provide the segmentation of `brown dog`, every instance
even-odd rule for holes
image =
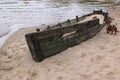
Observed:
[[[114,25],[109,25],[107,28],[107,33],[110,33],[110,31],[112,35],[114,31],[115,36],[116,35],[116,32],[120,32],[116,29],[118,28]]]

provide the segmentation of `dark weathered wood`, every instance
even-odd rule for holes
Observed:
[[[74,31],[76,31],[83,30],[96,25],[99,24],[99,19],[95,19],[97,20],[93,20],[82,23],[81,24],[79,23],[72,25],[61,28],[53,29],[46,31],[45,31],[38,33],[32,33],[33,35],[39,38],[40,39],[46,38],[49,37],[63,34],[68,33]],[[38,36],[39,36],[40,37],[38,37]]]
[[[52,54],[57,54],[57,53],[62,51],[68,48],[69,47],[71,47],[80,43],[92,37],[98,33],[98,29],[97,31],[98,27],[100,30],[100,26],[101,28],[104,26],[98,25],[97,26],[87,29],[84,31],[77,33],[71,34],[73,35],[68,36],[64,39],[65,38],[57,38],[60,40],[46,41],[39,41],[41,44],[42,42],[41,47],[43,50],[44,56],[47,57],[54,55]]]
[[[28,46],[31,52],[31,54],[33,58],[33,61],[34,59],[37,63],[38,62],[44,59],[44,55],[40,46],[40,43],[35,39],[33,35],[26,35],[26,39],[28,44],[30,45]],[[39,57],[38,58],[38,56],[39,56]]]
[[[60,23],[58,23],[58,26],[62,27],[62,24]]]
[[[103,14],[102,8],[101,10],[97,11],[94,10],[93,13],[96,14]]]
[[[39,62],[50,56],[54,55],[70,47],[72,47],[78,44],[80,44],[80,43],[89,39],[96,35],[104,26],[105,24],[100,25],[99,23],[99,19],[94,19],[96,20],[92,20],[82,23],[74,22],[74,20],[69,21],[72,24],[69,24],[63,27],[58,27],[59,25],[58,24],[54,26],[50,26],[52,27],[48,29],[48,30],[37,33],[38,32],[34,33],[26,34],[26,39],[34,61]],[[97,14],[101,14],[105,16],[105,18],[107,18],[107,14],[103,13],[104,12],[100,11],[95,12],[95,11],[91,14],[86,15],[87,18],[88,15]],[[69,33],[72,32],[72,34],[65,36],[63,36],[67,33]],[[60,24],[63,25],[64,25],[68,23],[68,21],[66,23],[64,22]],[[84,16],[80,18],[79,19],[79,20],[85,18],[85,16]]]
[[[79,18],[80,17],[76,16],[76,20],[78,23],[79,19]]]
[[[40,29],[37,28],[36,31],[39,32],[40,32]]]
[[[71,23],[69,19],[67,20],[69,24]]]

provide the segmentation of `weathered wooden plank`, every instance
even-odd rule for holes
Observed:
[[[82,32],[82,35],[81,32],[73,34],[72,33],[73,36],[64,40],[65,39],[61,38],[59,40],[48,42],[44,42],[44,43],[41,41],[38,42],[42,43],[41,48],[43,49],[44,57],[48,57],[56,54],[57,53],[62,51],[68,48],[69,47],[71,47],[80,43],[92,37],[98,33],[97,29],[99,29],[97,28],[102,26],[98,25],[97,26],[90,28]]]
[[[103,27],[105,24],[100,25],[99,23],[99,19],[95,19],[97,20],[92,20],[82,23],[74,23],[73,25],[73,23],[65,27],[57,28],[53,28],[49,30],[41,32],[34,33],[28,34],[26,35],[26,39],[34,61],[39,62],[46,58],[47,57],[54,55],[68,48],[76,45],[91,38],[97,34]],[[107,18],[106,14],[100,11],[101,12],[93,12],[93,14],[101,14],[105,16],[105,18]],[[71,34],[63,37],[64,34],[71,32],[73,32],[73,31],[75,32]],[[91,15],[92,14],[89,14],[85,16]],[[85,17],[84,15],[83,17]]]
[[[72,25],[60,28],[50,30],[41,32],[39,33],[33,33],[34,37],[35,35],[37,39],[42,39],[48,37],[59,35],[60,35],[74,31],[77,31],[86,29],[90,27],[92,27],[98,24],[99,24],[99,19],[95,19],[97,20],[93,20],[86,22],[79,24],[81,23],[79,23]]]

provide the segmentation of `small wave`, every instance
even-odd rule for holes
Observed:
[[[24,28],[24,25],[22,24],[16,24],[14,25],[7,29],[9,29],[8,32],[9,30],[8,34],[4,35],[5,36],[0,37],[0,48],[3,46],[7,39],[11,38],[9,37],[11,36],[17,31],[22,28]],[[6,30],[5,27],[4,29]],[[5,31],[4,34],[6,33]],[[2,33],[1,35],[3,35]]]
[[[26,26],[23,24],[16,24],[12,26],[11,25],[10,30],[21,29],[19,28],[24,28]]]
[[[0,37],[1,37],[9,33],[10,31],[11,30],[7,27],[0,27]]]

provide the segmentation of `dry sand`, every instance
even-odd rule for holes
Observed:
[[[1,50],[0,55],[0,80],[119,80],[120,78],[120,33],[117,33],[117,35],[113,35],[107,34],[105,30],[106,28],[105,26],[104,29],[94,37],[84,42],[79,45],[72,47],[54,56],[50,57],[46,59],[40,63],[37,63],[33,61],[25,40],[24,35],[25,34],[31,31],[35,31],[34,28],[32,28],[21,30],[15,34],[12,38],[8,40]],[[118,23],[120,23],[120,9],[112,9],[110,15],[112,17],[116,19],[113,22],[113,24]],[[120,25],[117,25],[118,29],[119,31],[120,29]]]

